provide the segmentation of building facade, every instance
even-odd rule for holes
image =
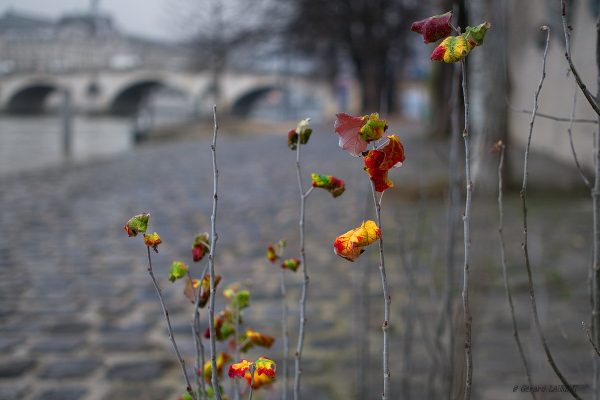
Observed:
[[[126,34],[119,30],[110,16],[95,12],[73,15],[66,15],[58,19],[52,20],[10,10],[0,17],[0,75],[42,73],[58,74],[71,72],[121,70],[148,68],[167,70],[184,70],[188,64],[187,54],[183,47],[173,44],[160,42]]]

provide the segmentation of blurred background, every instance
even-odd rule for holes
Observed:
[[[378,111],[405,143],[407,162],[391,176],[397,186],[385,196],[383,221],[392,291],[392,399],[461,398],[463,377],[460,287],[462,270],[461,123],[452,123],[452,110],[462,114],[455,67],[428,60],[433,47],[409,30],[411,22],[453,9],[455,26],[492,22],[484,46],[474,50],[468,59],[475,194],[473,229],[474,398],[495,400],[531,397],[512,388],[527,382],[514,342],[502,281],[497,234],[497,157],[488,151],[498,139],[507,143],[506,187],[516,188],[520,180],[533,96],[540,77],[545,38],[540,25],[551,27],[547,72],[534,133],[530,167],[531,204],[529,237],[541,318],[558,362],[573,384],[592,385],[592,355],[580,322],[589,320],[588,278],[591,249],[591,202],[573,160],[567,132],[571,115],[575,150],[588,180],[592,175],[595,115],[579,92],[566,64],[559,0],[425,0],[119,0],[0,0],[0,399],[176,399],[184,388],[168,342],[158,303],[145,270],[145,250],[140,240],[127,239],[121,227],[133,214],[152,212],[151,227],[165,240],[155,265],[175,322],[176,336],[192,366],[194,349],[189,326],[192,310],[182,295],[183,287],[167,282],[167,267],[174,258],[188,262],[194,234],[209,230],[212,182],[210,151],[213,103],[217,105],[220,126],[218,154],[222,175],[217,268],[225,285],[239,280],[253,291],[252,305],[245,316],[248,325],[278,338],[275,347],[260,353],[281,361],[279,275],[263,256],[268,244],[286,237],[289,257],[296,256],[298,205],[293,153],[286,147],[287,133],[302,118],[311,117],[315,134],[304,148],[304,173],[333,174],[346,180],[348,191],[338,200],[316,191],[307,202],[307,245],[310,286],[303,392],[310,399],[379,398],[382,298],[373,248],[351,265],[330,251],[334,238],[373,216],[368,180],[359,162],[338,149],[333,124],[336,111],[360,114]],[[535,384],[559,384],[549,367],[532,327],[522,253],[519,194],[511,191],[506,199],[507,252],[519,326]],[[596,93],[596,21],[600,0],[568,1],[574,62],[591,91]],[[300,277],[289,274],[290,327],[294,346]],[[255,398],[280,399],[280,381]],[[564,399],[564,393],[546,393],[540,399]]]

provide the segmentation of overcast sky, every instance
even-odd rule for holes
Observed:
[[[111,13],[120,28],[128,32],[161,39],[175,39],[178,35],[176,17],[169,11],[170,5],[178,2],[171,0],[100,0],[100,11]],[[4,13],[8,8],[49,17],[57,17],[65,13],[81,12],[89,9],[90,0],[0,0],[0,13]]]

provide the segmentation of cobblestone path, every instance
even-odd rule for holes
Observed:
[[[188,261],[193,234],[209,230],[212,183],[209,136],[202,139],[171,143],[153,143],[107,161],[62,167],[0,179],[0,399],[71,400],[174,399],[182,392],[181,375],[173,358],[158,303],[145,269],[145,249],[140,240],[127,239],[121,225],[135,213],[151,211],[151,229],[160,232],[164,242],[153,262],[170,308],[177,339],[191,366],[194,352],[190,332],[191,308],[181,295],[182,285],[167,282],[167,267],[174,258]],[[353,265],[333,255],[331,247],[334,238],[372,215],[368,181],[359,162],[338,149],[334,134],[317,132],[302,152],[306,179],[311,171],[337,175],[347,181],[347,192],[335,201],[325,191],[315,191],[307,201],[307,251],[311,278],[303,391],[310,400],[352,398],[357,382],[364,379],[372,399],[379,398],[380,375],[379,366],[381,298],[375,251],[370,250]],[[429,144],[409,134],[406,166],[392,173],[399,190],[385,195],[383,220],[393,301],[392,377],[396,394],[409,384],[415,399],[424,399],[431,359],[423,344],[433,326],[443,274],[445,208],[438,195],[447,177],[443,143]],[[217,269],[226,283],[245,281],[253,292],[252,305],[246,314],[247,325],[280,337],[278,275],[263,257],[266,245],[284,236],[288,241],[288,256],[296,255],[298,204],[293,152],[287,149],[284,136],[221,136],[217,150],[221,172],[218,229]],[[589,383],[590,353],[579,323],[588,316],[586,281],[590,206],[587,199],[568,199],[539,202],[539,212],[532,206],[531,243],[543,316],[559,361],[575,383]],[[526,383],[518,360],[502,290],[495,234],[496,214],[493,204],[481,201],[474,209],[474,274],[475,398],[492,400],[529,398],[527,393],[513,393],[513,385]],[[520,259],[518,217],[507,222],[512,275],[525,343],[539,384],[557,384],[530,329],[524,276]],[[364,376],[356,377],[355,333],[366,330],[357,320],[357,292],[366,276],[370,281],[368,336],[372,358]],[[414,324],[411,366],[405,361],[409,350],[404,347],[409,283],[400,265],[402,247],[415,263],[417,311],[429,325]],[[295,333],[300,276],[288,276],[291,332]],[[255,398],[278,399],[278,385]],[[280,340],[273,349],[260,353],[280,359]],[[508,212],[519,216],[516,199],[509,199]],[[421,238],[417,251],[399,242],[412,243]],[[457,261],[463,259],[457,242]]]

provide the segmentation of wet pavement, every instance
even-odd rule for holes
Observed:
[[[0,399],[70,400],[173,399],[183,391],[182,380],[168,341],[159,305],[146,272],[145,247],[140,239],[128,239],[121,227],[130,216],[143,211],[152,213],[150,229],[160,233],[164,242],[154,260],[155,270],[169,305],[176,337],[189,365],[193,364],[194,347],[190,331],[191,306],[182,296],[182,283],[167,282],[168,266],[173,259],[190,260],[190,247],[195,233],[209,230],[212,187],[209,131],[201,138],[172,142],[151,143],[105,161],[81,162],[0,178]],[[380,398],[379,348],[382,304],[375,246],[369,249],[354,265],[334,255],[330,247],[336,236],[372,217],[369,183],[360,162],[338,149],[336,137],[329,128],[318,128],[303,152],[303,168],[307,183],[311,172],[332,174],[346,180],[347,192],[335,200],[325,191],[313,191],[307,202],[307,248],[310,283],[303,389],[306,399],[351,399],[362,381],[369,399]],[[431,340],[443,285],[446,211],[442,196],[447,177],[446,144],[424,141],[414,127],[407,127],[404,134],[407,157],[406,166],[390,173],[397,187],[384,196],[383,228],[387,246],[387,265],[392,293],[392,362],[393,398],[426,399],[432,355],[427,342]],[[287,257],[297,255],[298,196],[294,166],[295,154],[286,147],[286,135],[239,136],[225,133],[219,140],[217,154],[221,173],[218,224],[217,272],[223,276],[223,283],[246,282],[254,296],[244,318],[248,326],[280,338],[279,273],[264,259],[266,245],[283,237],[288,241]],[[589,199],[540,195],[531,199],[530,243],[542,320],[558,362],[574,383],[591,384],[591,352],[580,322],[589,318],[587,283],[591,205]],[[474,399],[528,399],[531,395],[512,388],[526,383],[514,344],[502,286],[496,231],[496,211],[494,201],[476,197],[473,220],[472,296],[475,369]],[[534,381],[544,385],[559,384],[547,365],[530,320],[525,276],[521,259],[518,197],[512,195],[507,201],[506,230],[510,271],[524,344],[534,372]],[[289,274],[290,329],[295,334],[300,275]],[[362,334],[368,338],[371,362],[358,377],[356,336]],[[279,384],[255,395],[256,399],[279,399]],[[281,359],[281,340],[272,349],[250,353]],[[457,227],[457,271],[462,267],[461,227]],[[360,299],[368,299],[368,317],[361,323]],[[567,394],[545,393],[543,399],[567,399]],[[456,376],[460,375],[461,345],[457,344]],[[457,272],[456,310],[460,303]],[[407,270],[415,275],[413,285],[408,281]],[[192,272],[199,274],[200,265],[194,264]]]

